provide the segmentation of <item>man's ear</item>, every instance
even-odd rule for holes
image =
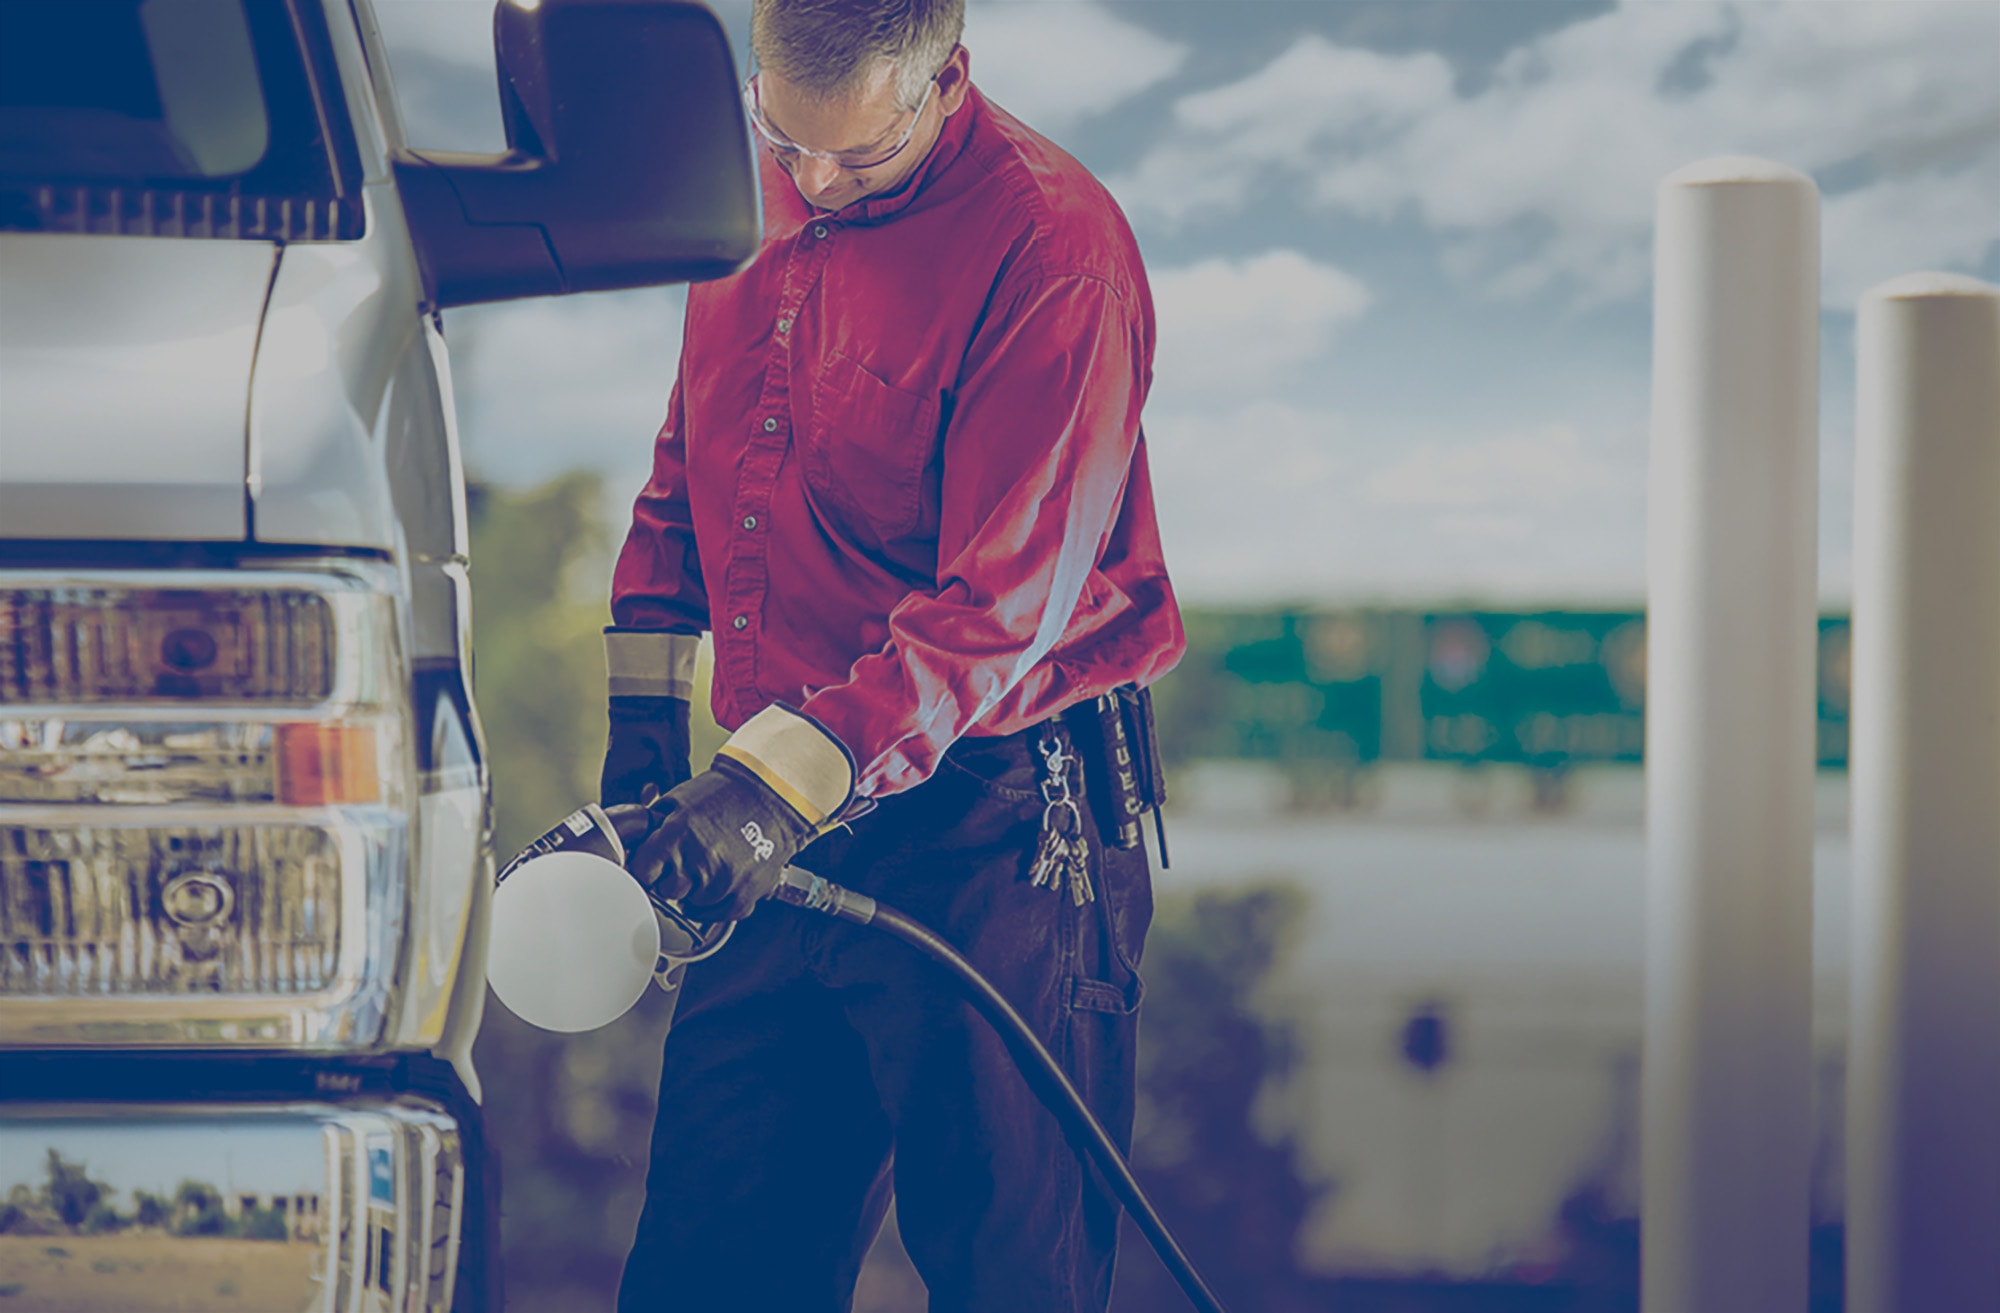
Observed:
[[[935,79],[941,106],[946,117],[954,114],[963,104],[970,89],[969,53],[963,45],[957,45]]]

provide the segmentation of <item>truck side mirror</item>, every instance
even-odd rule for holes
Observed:
[[[727,37],[713,12],[691,0],[501,0],[494,13],[500,96],[509,150],[499,155],[405,151],[394,168],[430,296],[437,307],[717,278],[732,273],[755,253],[761,230],[753,159]]]

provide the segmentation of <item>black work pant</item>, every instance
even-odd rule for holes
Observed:
[[[741,924],[718,956],[689,968],[665,1052],[645,1208],[620,1288],[620,1313],[811,1313],[850,1309],[857,1274],[894,1192],[904,1246],[927,1285],[933,1312],[1058,1313],[1106,1308],[1119,1218],[1116,1205],[1079,1162],[994,1035],[945,974],[908,946],[873,930],[768,903]],[[1030,871],[1043,816],[1032,730],[1004,738],[961,740],[930,780],[814,843],[795,864],[906,911],[950,940],[1024,1015],[1122,1147],[1130,1145],[1139,957],[1153,904],[1145,849],[1105,850],[1080,792],[1095,900],[1078,907],[1067,890],[1031,886]]]

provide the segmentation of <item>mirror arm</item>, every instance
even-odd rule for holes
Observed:
[[[542,226],[531,223],[478,223],[468,217],[458,183],[465,174],[477,174],[487,181],[508,156],[461,156],[449,162],[425,152],[402,151],[392,161],[431,307],[438,309],[491,301],[564,294],[569,289]]]

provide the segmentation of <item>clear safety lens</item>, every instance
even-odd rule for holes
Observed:
[[[297,995],[324,991],[338,982],[343,881],[340,845],[333,833],[301,825],[48,828],[0,824],[0,998],[191,995]]]
[[[301,588],[175,589],[51,585],[0,590],[0,703],[83,704],[207,700],[307,706],[332,694],[336,676],[336,629],[334,607],[324,595]]]

